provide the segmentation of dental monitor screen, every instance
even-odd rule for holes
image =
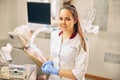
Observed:
[[[28,18],[28,23],[32,23],[45,24],[50,25],[51,23],[51,4],[50,3],[36,2],[27,2],[27,6]]]

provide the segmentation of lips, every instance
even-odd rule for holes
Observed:
[[[63,28],[67,28],[67,26],[60,26]]]

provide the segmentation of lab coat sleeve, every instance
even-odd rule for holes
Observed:
[[[77,79],[78,80],[83,80],[87,69],[88,61],[89,55],[89,51],[84,52],[86,51],[82,50],[84,49],[80,47],[82,46],[79,46],[78,49],[75,60],[75,67],[76,68],[72,69],[72,71],[74,75]]]

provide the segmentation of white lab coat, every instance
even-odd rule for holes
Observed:
[[[51,46],[50,44],[51,50],[51,54],[53,61],[55,67],[60,69],[67,70],[72,70],[72,71],[74,75],[77,79],[78,80],[85,80],[84,74],[85,75],[88,63],[89,54],[88,50],[86,53],[81,46],[81,43],[80,38],[78,33],[73,39],[69,39],[65,41],[62,44],[62,35],[59,35],[60,31],[53,31],[51,34]],[[60,77],[56,75],[51,74],[49,78],[49,80],[70,80],[72,79],[63,78],[65,77]]]

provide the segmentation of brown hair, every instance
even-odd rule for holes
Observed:
[[[65,5],[60,9],[68,9],[72,14],[74,20],[76,20],[76,24],[74,24],[74,31],[77,32],[78,32],[79,36],[80,34],[82,46],[85,51],[87,51],[86,43],[84,38],[84,34],[83,34],[82,30],[79,19],[77,11],[74,5]]]

